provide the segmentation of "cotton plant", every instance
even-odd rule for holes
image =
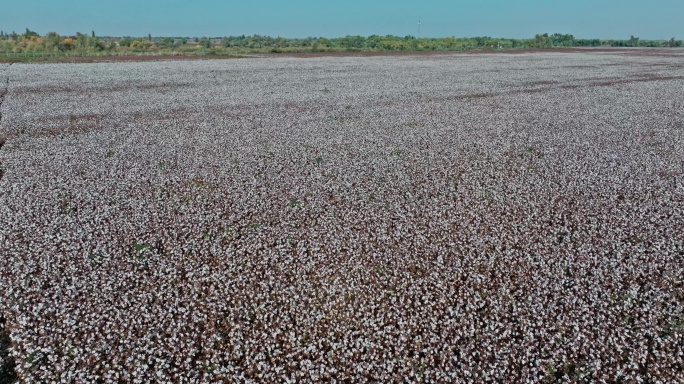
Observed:
[[[6,173],[0,182],[0,310],[11,341],[5,355],[14,359],[17,376],[24,382],[163,382],[393,382],[681,381],[684,356],[684,272],[681,83],[681,54],[527,53],[518,55],[445,54],[430,56],[284,58],[2,66],[0,76],[9,79],[0,127],[8,142],[0,151]]]

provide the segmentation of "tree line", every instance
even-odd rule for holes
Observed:
[[[85,54],[99,52],[163,52],[167,51],[186,52],[208,50],[212,53],[251,52],[318,52],[341,51],[445,51],[507,49],[540,49],[570,47],[597,47],[601,46],[622,47],[682,47],[682,41],[674,38],[667,40],[643,40],[634,36],[624,40],[586,39],[579,39],[570,34],[537,34],[534,38],[526,39],[496,38],[486,36],[478,37],[454,37],[434,38],[409,36],[379,35],[364,36],[354,35],[332,38],[320,37],[290,38],[255,35],[250,36],[208,37],[154,37],[150,34],[142,37],[98,37],[93,30],[90,34],[78,33],[65,37],[53,31],[42,36],[27,28],[23,34],[0,32],[0,53],[5,52],[19,53],[24,52],[55,54],[74,52]]]

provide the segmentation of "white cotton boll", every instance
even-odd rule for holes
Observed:
[[[285,381],[307,377],[391,381],[401,376],[427,382],[481,380],[533,382],[541,377],[593,378],[600,381],[635,380],[646,353],[629,354],[622,363],[624,351],[652,351],[648,372],[655,381],[682,381],[668,368],[676,363],[672,291],[684,267],[676,245],[683,217],[678,201],[676,134],[679,124],[677,79],[681,72],[676,51],[610,52],[492,54],[293,58],[0,66],[0,78],[11,76],[0,129],[11,137],[0,153],[8,172],[0,182],[0,277],[0,314],[6,321],[21,378],[27,381],[161,381]]]

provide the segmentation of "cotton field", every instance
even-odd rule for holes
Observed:
[[[412,55],[384,57],[272,57],[225,60],[52,64],[0,64],[1,128],[7,142],[0,150],[0,312],[0,365],[23,382],[203,382],[513,382],[684,382],[684,51],[674,49],[633,52]]]

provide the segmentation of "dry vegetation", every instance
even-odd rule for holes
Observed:
[[[394,381],[427,382],[684,382],[684,69],[680,57],[612,53],[295,58],[124,63],[17,65],[0,67],[0,80],[8,79],[0,129],[9,138],[0,153],[6,172],[0,183],[0,352],[3,365],[13,357],[17,376],[24,382],[169,381],[177,382]]]

